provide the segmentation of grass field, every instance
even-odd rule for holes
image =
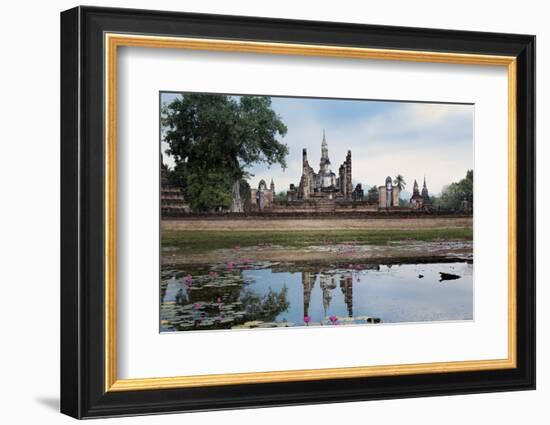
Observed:
[[[243,248],[248,247],[272,245],[293,248],[303,248],[315,245],[352,243],[358,245],[383,245],[391,242],[406,241],[429,242],[441,240],[458,240],[471,241],[473,237],[472,227],[449,227],[445,228],[399,229],[352,229],[300,230],[268,230],[261,232],[254,230],[233,230],[229,231],[207,230],[162,230],[162,248],[169,248],[180,254],[198,254],[219,249],[230,249],[238,246]]]

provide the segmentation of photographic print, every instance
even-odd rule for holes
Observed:
[[[335,326],[379,326],[386,324],[473,320],[473,143],[474,104],[466,104],[168,92],[160,92],[160,126],[160,332]]]

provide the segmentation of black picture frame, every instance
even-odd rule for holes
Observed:
[[[474,32],[246,17],[90,7],[78,7],[61,12],[61,412],[76,418],[82,418],[320,403],[535,389],[535,37],[530,35]],[[104,32],[110,32],[290,43],[513,56],[517,58],[517,360],[517,367],[512,369],[288,382],[115,392],[105,392],[104,291],[104,181],[105,171],[104,156]]]

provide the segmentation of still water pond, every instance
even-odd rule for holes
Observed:
[[[162,272],[160,299],[160,332],[241,328],[262,328],[300,326],[335,326],[340,325],[461,320],[473,320],[473,264],[465,262],[445,262],[414,264],[376,264],[304,265],[250,262],[176,268],[166,267]]]

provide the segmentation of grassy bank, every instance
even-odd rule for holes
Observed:
[[[269,244],[293,248],[301,248],[314,245],[352,243],[358,244],[383,245],[390,242],[409,241],[464,240],[472,241],[473,236],[472,228],[439,228],[437,229],[391,230],[351,229],[329,230],[300,230],[268,231],[262,232],[241,230],[225,232],[202,230],[180,230],[176,231],[166,230],[162,231],[162,246],[175,249],[181,254],[193,254],[202,253],[218,249],[229,249],[238,246],[242,247],[263,246]]]

